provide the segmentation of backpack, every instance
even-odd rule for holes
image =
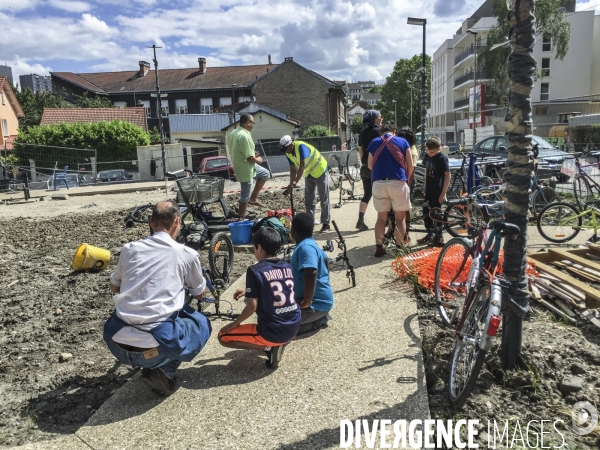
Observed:
[[[260,228],[265,227],[269,227],[277,231],[280,235],[282,240],[282,244],[286,244],[291,241],[290,230],[276,217],[263,217],[265,218],[258,219],[253,226],[252,231],[253,236]]]

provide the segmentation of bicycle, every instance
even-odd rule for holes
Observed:
[[[213,272],[207,269],[202,268],[206,283],[206,287],[213,296],[214,297],[209,297],[205,296],[199,299],[197,303],[197,310],[207,317],[219,317],[226,316],[230,318],[234,318],[233,309],[231,302],[221,299],[222,293],[228,288],[229,282],[229,265],[226,260],[224,260],[222,272],[216,272],[219,276],[213,278]],[[221,313],[220,308],[221,301],[228,303],[229,307],[225,313]],[[186,302],[191,305],[193,298],[186,289]],[[208,312],[207,310],[210,305],[214,305],[215,309],[214,313]]]
[[[341,161],[340,157],[335,154],[331,154],[327,161],[328,165],[329,189],[332,193],[339,189],[340,193],[339,202],[332,205],[335,208],[339,208],[342,206],[343,194],[350,196],[346,200],[360,200],[362,197],[355,196],[355,183],[361,180],[360,174],[361,162],[358,156],[358,152],[355,148],[347,156],[345,166]],[[350,184],[350,189],[343,188],[343,182],[346,178]]]
[[[600,200],[596,200],[585,204],[582,211],[578,207],[565,202],[559,202],[548,205],[540,212],[537,221],[537,228],[541,236],[548,241],[556,243],[562,243],[570,241],[577,236],[582,229],[593,229],[594,233],[590,239],[591,242],[598,242],[598,229],[600,229],[600,222],[597,218],[600,214]]]
[[[597,198],[600,194],[600,185],[584,169],[589,168],[591,173],[591,168],[600,168],[600,151],[594,151],[590,152],[580,152],[569,156],[574,160],[576,168],[576,172],[573,178],[573,189],[576,203],[580,208],[584,208],[585,204],[589,203]],[[579,159],[582,155],[596,157],[597,163],[585,165],[582,165]]]
[[[466,238],[453,238],[444,246],[438,258],[435,271],[434,292],[440,315],[444,324],[449,327],[454,328],[455,346],[453,351],[449,377],[449,400],[452,406],[459,408],[463,406],[473,389],[488,352],[491,348],[501,322],[501,309],[503,282],[501,276],[496,276],[501,243],[503,237],[514,238],[520,231],[516,225],[500,220],[496,220],[489,224],[483,224],[476,230],[472,228],[471,235],[475,238],[474,242]],[[491,234],[487,237],[487,229],[492,229]]]
[[[328,265],[332,272],[340,272],[347,268],[346,275],[354,288],[356,283],[354,267],[350,263],[347,253],[347,249],[346,242],[338,228],[334,220],[332,220],[332,224],[338,236],[338,240],[336,238],[337,248],[343,252],[334,258],[328,258]],[[322,247],[324,251],[333,252],[334,250],[333,240],[328,240],[326,244]],[[341,264],[337,264],[340,262],[341,260]]]
[[[468,236],[470,228],[479,228],[483,223],[487,223],[493,218],[501,218],[503,214],[505,201],[501,200],[490,203],[482,200],[477,192],[466,197],[447,201],[445,211],[440,208],[432,208],[429,214],[431,219],[437,222],[441,222],[448,233],[453,237],[457,237]]]
[[[474,155],[482,158],[491,156],[489,153],[464,153],[457,151],[448,154],[448,156],[458,155],[462,158],[462,162],[460,168],[451,173],[451,178],[447,193],[447,198],[459,198],[463,193],[467,192],[467,177],[472,177],[474,186],[473,188],[480,186],[490,186],[494,184],[494,181],[489,177],[482,174],[480,169],[477,165],[475,166],[476,174],[467,173],[466,166],[467,157]]]
[[[534,157],[536,161],[534,174],[530,196],[530,211],[533,219],[536,220],[542,209],[549,204],[561,201],[561,198],[554,188],[543,183],[538,177],[537,171],[538,167],[537,160],[539,152],[539,144],[533,146]],[[496,187],[480,187],[475,191],[482,200],[488,202],[493,202],[502,200],[506,189],[506,183]]]

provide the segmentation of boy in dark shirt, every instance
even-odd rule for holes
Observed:
[[[253,349],[264,350],[270,359],[265,363],[267,368],[276,369],[281,359],[285,345],[297,334],[300,325],[301,310],[294,297],[294,284],[291,266],[286,262],[276,257],[282,243],[279,233],[273,229],[264,226],[258,230],[252,238],[255,256],[258,263],[247,268],[246,281],[246,288],[239,288],[234,294],[235,301],[245,295],[246,306],[240,315],[231,323],[222,328],[218,335],[219,342],[226,347],[240,349]],[[241,324],[257,312],[257,324]]]
[[[442,228],[429,217],[430,208],[440,207],[445,200],[447,191],[450,181],[450,171],[448,158],[441,151],[441,140],[436,137],[432,137],[427,140],[426,145],[427,154],[424,157],[422,162],[425,167],[425,174],[424,193],[426,204],[423,209],[425,227],[428,231],[426,236],[416,241],[419,243],[425,243],[433,245],[443,245]]]

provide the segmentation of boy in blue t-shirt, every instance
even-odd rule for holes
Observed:
[[[327,323],[330,318],[329,312],[332,308],[334,303],[333,292],[329,282],[329,274],[327,262],[328,258],[324,251],[319,247],[313,238],[314,221],[312,215],[308,213],[300,213],[293,218],[291,232],[293,238],[297,245],[291,259],[291,264],[294,281],[294,292],[302,313],[301,324],[297,334],[307,333],[318,329]]]
[[[226,347],[240,349],[253,349],[264,350],[270,359],[266,363],[267,368],[276,369],[281,359],[285,345],[297,334],[301,317],[300,309],[294,298],[294,281],[290,264],[276,257],[282,243],[279,233],[272,228],[262,227],[253,235],[254,254],[258,262],[247,269],[245,288],[239,288],[234,294],[234,299],[238,300],[245,295],[246,306],[240,315],[231,323],[222,328],[218,335],[219,342]],[[257,324],[241,324],[257,312]]]

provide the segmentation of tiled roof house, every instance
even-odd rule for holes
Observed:
[[[146,111],[144,107],[132,107],[130,108],[67,108],[63,109],[53,108],[46,108],[44,109],[40,125],[47,125],[59,123],[92,123],[104,121],[110,122],[114,120],[119,120],[131,123],[140,127],[147,131]]]
[[[162,69],[158,70],[161,93],[167,96],[161,99],[160,108],[163,120],[174,114],[208,114],[217,108],[243,102],[255,101],[281,111],[299,120],[303,127],[315,124],[330,126],[335,131],[345,128],[344,116],[337,105],[338,97],[343,96],[342,87],[320,75],[293,62],[289,57],[281,64],[272,64],[269,56],[269,64],[259,65],[216,67],[208,67],[205,58],[198,58],[198,67],[181,69]],[[156,97],[150,96],[156,92],[155,77],[149,63],[141,60],[137,71],[90,73],[51,72],[54,92],[69,101],[76,102],[78,97],[85,94],[106,97],[118,107],[145,106],[148,112],[147,119],[149,128],[158,127],[157,104]],[[168,134],[170,129],[168,120],[164,120],[164,129]]]
[[[24,117],[23,111],[16,97],[6,76],[0,76],[0,148],[12,149],[12,143],[18,132],[18,118]]]

